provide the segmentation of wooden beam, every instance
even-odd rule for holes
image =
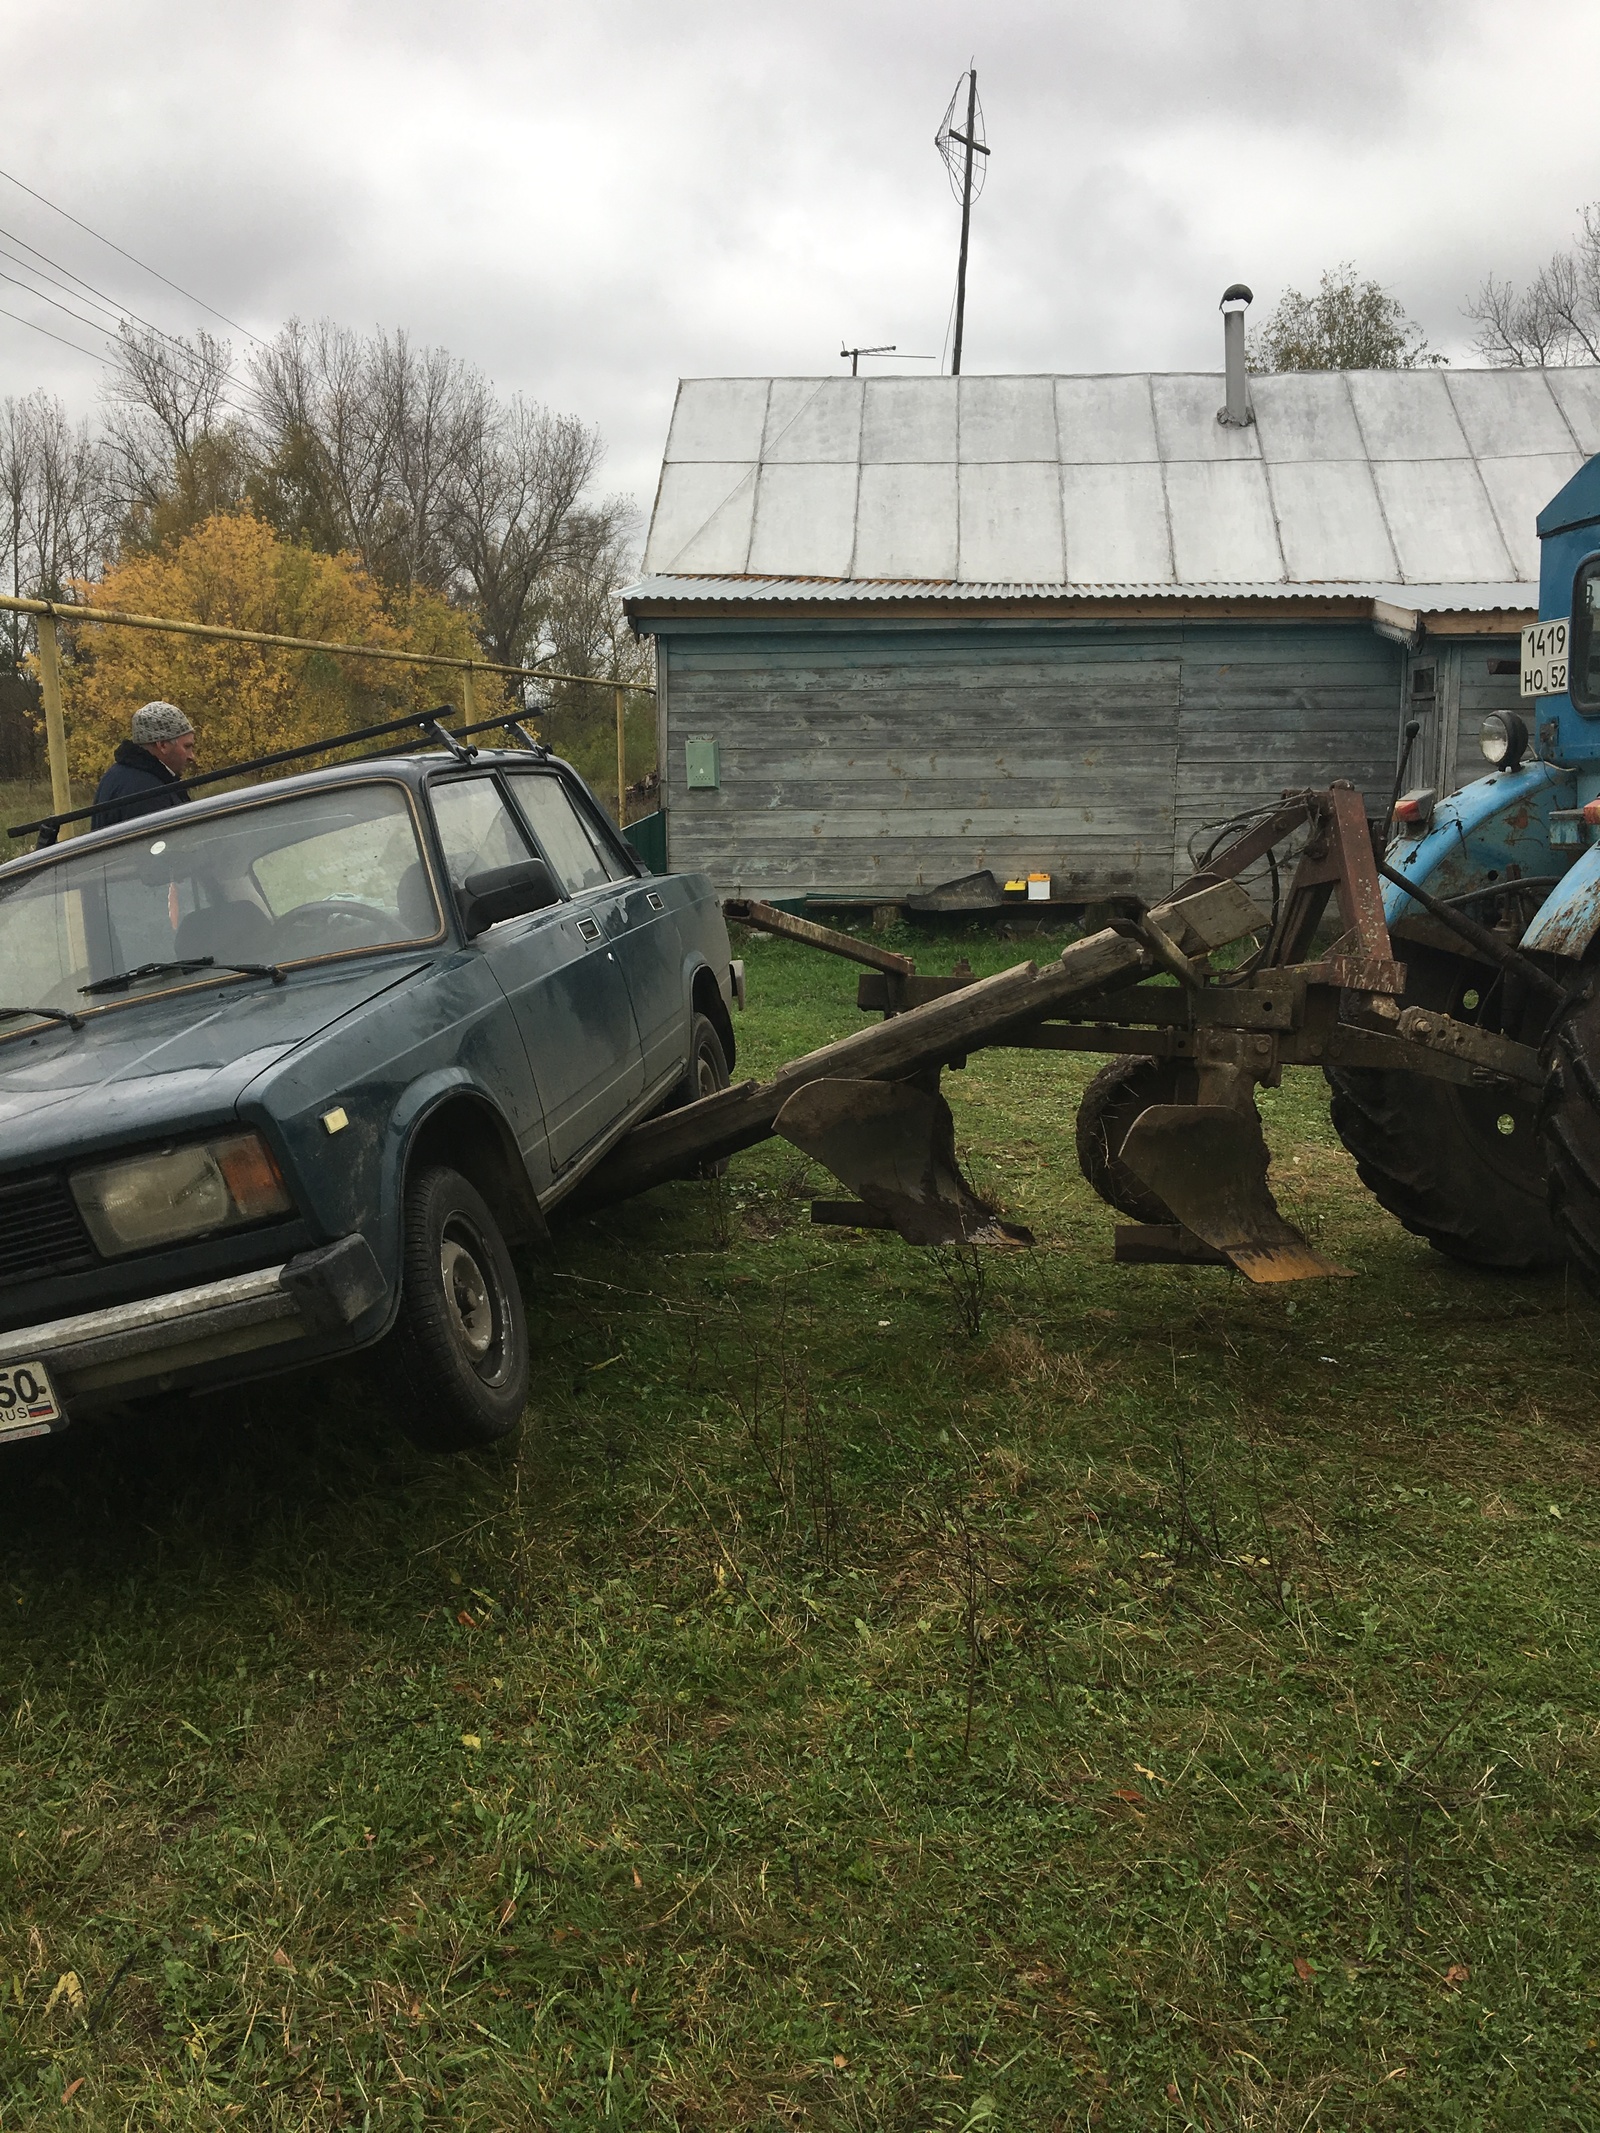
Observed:
[[[891,975],[908,976],[916,973],[914,960],[861,941],[845,933],[828,928],[758,900],[731,899],[724,902],[724,915],[738,922],[828,952]]]
[[[1041,970],[1031,961],[891,1018],[786,1064],[770,1082],[746,1084],[706,1097],[633,1129],[563,1204],[573,1208],[591,1208],[627,1198],[680,1175],[695,1164],[720,1159],[771,1136],[778,1112],[799,1087],[823,1078],[899,1079],[969,1053],[1061,1007],[1065,1002],[1152,967],[1152,958],[1140,943],[1108,929],[1068,946],[1059,961]]]

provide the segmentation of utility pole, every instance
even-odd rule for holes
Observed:
[[[978,104],[975,66],[969,68],[966,78],[966,102],[965,131],[960,130],[953,122],[962,89],[959,83],[936,140],[960,199],[962,211],[951,374],[959,376],[961,369],[971,209],[976,193],[981,192],[986,166],[975,166],[974,156],[989,157],[989,147],[979,136],[982,115]],[[959,182],[952,143],[961,147]]]
[[[966,132],[958,137],[965,149],[963,180],[962,213],[952,363],[952,375],[960,375],[962,354],[972,192],[976,88],[975,68],[969,70]]]

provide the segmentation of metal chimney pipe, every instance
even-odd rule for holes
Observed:
[[[1253,292],[1243,283],[1234,283],[1224,292],[1219,305],[1224,317],[1225,405],[1218,412],[1217,421],[1225,426],[1244,427],[1253,424],[1255,419],[1249,396],[1245,351],[1244,312],[1253,299]]]

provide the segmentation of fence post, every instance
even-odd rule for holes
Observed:
[[[469,663],[462,671],[463,708],[465,715],[464,723],[469,724],[477,723],[478,717],[478,703],[474,670]]]
[[[53,811],[60,813],[71,809],[72,803],[67,764],[65,727],[61,691],[57,625],[54,615],[40,615],[37,621],[40,678],[44,712]],[[63,825],[61,835],[70,835],[73,825]]]
[[[625,827],[626,813],[625,714],[625,691],[619,684],[614,690],[616,738],[617,786],[617,821],[619,829]]]

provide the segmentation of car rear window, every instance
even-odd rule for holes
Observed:
[[[529,843],[494,779],[486,776],[439,783],[432,788],[433,808],[451,882],[460,887],[471,874],[524,862],[532,856]]]
[[[617,858],[607,850],[598,832],[591,829],[557,774],[521,772],[512,774],[512,789],[550,863],[569,895],[631,877]]]

